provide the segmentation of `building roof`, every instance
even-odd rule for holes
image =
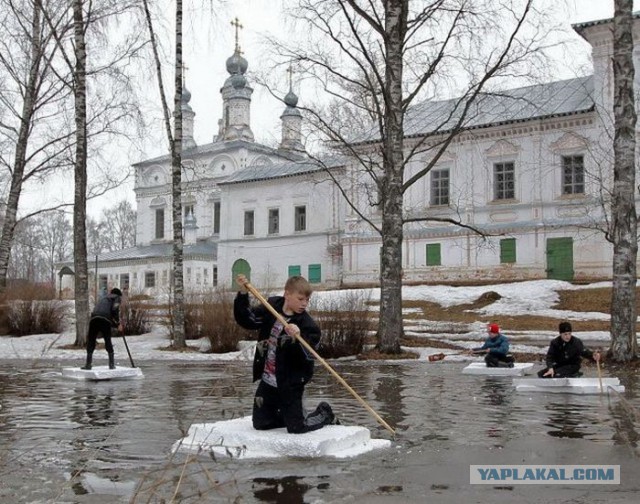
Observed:
[[[593,76],[577,78],[489,93],[484,93],[478,97],[470,110],[463,124],[465,130],[490,127],[506,124],[584,113],[594,109],[593,86]],[[460,116],[464,104],[458,99],[422,102],[409,109],[405,117],[404,127],[405,137],[417,137],[448,132],[454,127]],[[354,139],[354,143],[366,143],[379,141],[379,132],[372,129],[369,133]]]
[[[321,171],[327,168],[334,168],[345,165],[345,160],[339,157],[332,157],[327,159],[317,160],[309,158],[299,161],[289,161],[280,163],[251,166],[242,169],[231,175],[218,185],[224,185],[241,183],[271,179],[282,178],[311,173]]]
[[[609,17],[604,19],[594,20],[586,22],[571,24],[572,28],[579,34],[583,36],[584,29],[593,26],[601,25],[611,23],[613,22],[613,18]],[[640,11],[634,11],[633,14],[633,18],[636,19],[640,18]]]
[[[173,254],[173,243],[163,243],[143,246],[138,246],[116,251],[103,253],[98,255],[98,262],[113,262],[129,260],[143,260],[155,258],[170,258]],[[205,241],[183,246],[183,256],[186,258],[198,256],[207,256],[213,260],[217,260],[217,243]]]
[[[278,156],[284,159],[290,159],[294,160],[302,157],[292,152],[279,150],[258,143],[241,140],[233,140],[231,141],[217,141],[202,145],[197,145],[191,148],[184,149],[182,153],[183,158],[192,158],[200,156],[218,153],[240,148],[245,148],[251,151]],[[169,162],[171,158],[170,154],[163,155],[141,161],[133,164],[134,167],[143,166],[165,162]]]

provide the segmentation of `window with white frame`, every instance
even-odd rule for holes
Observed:
[[[499,163],[494,163],[494,200],[502,200],[515,199],[515,167],[514,162],[501,162]]]
[[[569,156],[562,156],[562,195],[580,194],[584,194],[585,190],[584,161],[584,155],[573,155]]]
[[[220,227],[221,217],[220,215],[221,205],[220,201],[215,201],[213,205],[213,233],[215,234],[219,234],[220,232]]]
[[[268,234],[279,234],[279,209],[274,208],[268,210]]]
[[[447,205],[449,204],[449,182],[450,180],[449,169],[431,170],[431,199],[430,204],[434,206]]]
[[[154,288],[155,286],[155,272],[145,272],[145,288]]]
[[[164,236],[165,213],[164,208],[160,208],[155,210],[155,239],[163,239],[165,235]]]
[[[254,210],[248,210],[244,212],[244,235],[249,236],[254,235]]]
[[[295,206],[294,213],[294,231],[306,231],[306,208],[305,204],[300,206]]]

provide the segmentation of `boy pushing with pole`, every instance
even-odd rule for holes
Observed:
[[[314,411],[305,416],[302,402],[305,385],[312,379],[314,368],[314,358],[296,338],[301,337],[314,349],[318,346],[321,334],[320,329],[306,310],[312,291],[309,281],[299,275],[287,279],[284,290],[284,295],[271,297],[268,302],[272,309],[268,309],[263,305],[251,307],[247,290],[250,281],[243,275],[238,275],[236,281],[240,288],[234,302],[234,316],[237,323],[245,329],[258,330],[258,340],[253,365],[253,381],[260,380],[254,399],[252,418],[254,429],[265,430],[283,427],[290,433],[306,433],[336,422],[331,406],[325,402],[320,402]]]

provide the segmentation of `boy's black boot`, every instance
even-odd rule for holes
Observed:
[[[81,367],[81,369],[86,370],[91,370],[92,368],[92,354],[90,353],[88,353],[86,357],[86,361],[85,365]]]
[[[114,353],[112,352],[110,353],[108,353],[109,359],[109,369],[114,369],[116,368],[114,360]]]

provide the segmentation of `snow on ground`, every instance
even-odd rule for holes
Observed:
[[[456,287],[443,285],[427,286],[407,286],[403,288],[403,299],[408,300],[420,300],[434,302],[446,307],[474,302],[482,294],[489,291],[497,292],[502,298],[491,305],[475,312],[481,317],[494,320],[503,315],[525,314],[550,317],[560,320],[609,320],[609,315],[601,313],[588,313],[570,312],[551,309],[558,299],[558,290],[581,289],[611,286],[611,282],[600,282],[595,284],[576,286],[564,281],[548,280],[538,280],[517,283]],[[208,340],[188,341],[188,345],[201,351],[179,352],[161,350],[169,345],[166,328],[157,327],[150,333],[126,338],[134,361],[141,360],[183,360],[200,361],[221,360],[228,361],[253,359],[253,343],[243,342],[242,351],[219,354],[202,353],[208,349]],[[35,335],[22,337],[0,337],[0,356],[9,359],[77,359],[80,363],[86,353],[81,349],[63,349],[59,346],[72,344],[76,337],[71,330],[60,335],[56,334]],[[443,341],[448,341],[465,348],[480,347],[486,336],[486,324],[482,320],[471,324],[422,320],[410,320],[406,327],[407,335],[425,337],[424,330],[428,328],[432,338],[434,330]],[[512,342],[512,350],[518,352],[544,352],[550,340],[558,334],[551,326],[548,331],[522,331],[506,334]],[[319,291],[313,295],[319,301],[341,301],[355,290],[334,291]],[[594,344],[609,341],[609,332],[580,332],[574,333],[586,342]],[[121,366],[127,362],[128,358],[121,338],[115,338],[116,360]],[[421,360],[434,353],[454,353],[454,351],[426,347],[410,349],[419,353]],[[357,291],[369,295],[372,301],[380,301],[380,288]],[[97,350],[94,356],[98,364],[106,355],[105,350]],[[450,356],[445,360],[478,360],[474,357]]]

